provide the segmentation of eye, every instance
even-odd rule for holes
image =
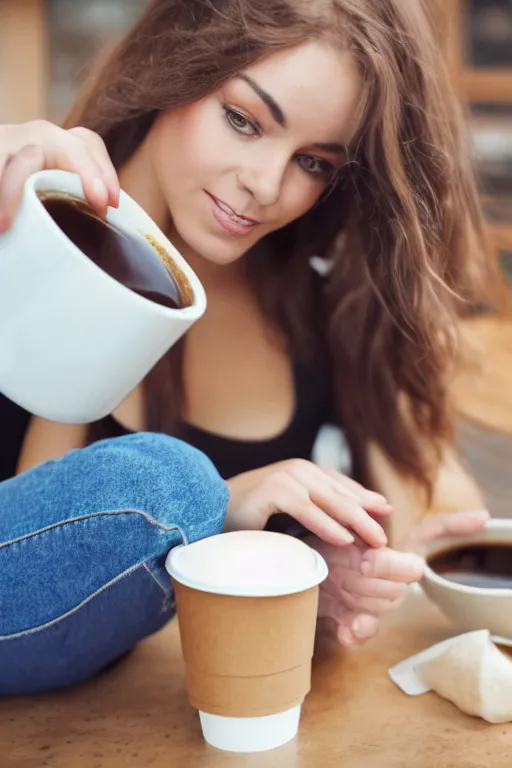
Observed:
[[[306,155],[297,155],[296,160],[300,167],[309,175],[317,177],[326,182],[330,181],[335,172],[335,168],[333,164],[326,160],[317,157]]]
[[[255,123],[251,121],[239,112],[225,105],[224,110],[226,118],[230,126],[238,133],[247,136],[260,136],[260,131],[259,126]]]

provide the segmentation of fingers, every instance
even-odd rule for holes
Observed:
[[[77,173],[81,178],[84,195],[93,209],[101,216],[105,216],[109,200],[109,192],[106,184],[102,177],[101,169],[84,144],[77,138],[66,136],[62,143],[47,147],[47,167],[59,169]]]
[[[321,484],[311,483],[310,496],[313,502],[327,512],[330,516],[355,533],[366,543],[372,547],[381,547],[387,545],[387,538],[382,528],[362,507],[356,500],[342,495]]]
[[[373,547],[386,546],[387,538],[381,526],[374,520],[354,497],[341,492],[328,478],[325,472],[307,461],[305,465],[297,464],[291,467],[291,475],[305,486],[314,505],[322,509],[331,517],[347,528],[356,533],[364,542]]]
[[[281,462],[251,473],[250,483],[243,475],[229,479],[230,499],[227,518],[228,525],[240,528],[264,527],[271,515],[279,512],[288,514],[321,539],[335,547],[342,547],[355,542],[355,537],[369,547],[385,547],[388,538],[379,523],[371,517],[350,491],[345,491],[344,486],[311,462],[297,459]],[[365,489],[360,488],[361,496]]]
[[[322,508],[310,501],[303,504],[297,504],[293,503],[288,509],[283,508],[283,510],[295,518],[298,522],[324,540],[337,546],[346,546],[354,543],[354,538],[350,532],[346,530],[343,526],[338,524],[335,519],[326,514]]]
[[[338,591],[343,590],[352,594],[358,600],[363,600],[369,598],[372,600],[383,601],[383,608],[385,611],[388,607],[388,603],[402,599],[406,592],[409,582],[392,581],[387,579],[371,578],[367,578],[354,571],[343,572],[342,578],[337,579],[337,573],[332,574],[332,581],[338,585]],[[379,608],[365,606],[365,610],[372,612],[379,612]],[[363,607],[362,603],[359,607]]]
[[[388,584],[392,585],[396,592],[396,596],[392,599],[368,596],[368,597],[359,596],[351,592],[341,589],[339,593],[340,598],[345,603],[347,607],[355,611],[364,611],[376,616],[379,616],[397,608],[404,599],[407,593],[407,585],[403,584],[394,584],[388,581]]]
[[[278,472],[266,479],[255,493],[251,501],[251,505],[265,505],[267,518],[275,512],[283,512],[291,516],[323,540],[332,544],[337,547],[346,546],[354,542],[354,537],[340,524],[312,501],[305,486],[285,472]],[[261,501],[257,500],[259,495]]]
[[[415,554],[396,551],[388,548],[383,548],[378,550],[368,550],[362,555],[360,567],[361,575],[367,578],[382,579],[407,584],[419,581],[423,576],[425,565],[424,559]]]
[[[363,611],[349,609],[339,600],[326,595],[321,602],[319,608],[319,617],[332,620],[337,626],[336,632],[338,640],[342,646],[347,647],[360,645],[366,642],[377,634],[379,623],[379,618]]]
[[[77,173],[81,178],[84,194],[88,202],[101,216],[105,215],[108,205],[117,206],[119,201],[119,180],[102,139],[94,133],[84,128],[78,128],[66,131],[45,121],[34,121],[18,126],[0,126],[0,232],[5,231],[11,226],[17,213],[22,198],[24,185],[29,176],[38,171],[46,169],[57,169]]]
[[[107,187],[108,193],[108,204],[113,207],[119,206],[120,185],[118,176],[103,139],[97,134],[83,127],[77,127],[69,130],[70,134],[77,137],[82,140],[96,164],[101,178]]]
[[[377,635],[379,624],[379,619],[375,616],[363,613],[353,613],[348,615],[346,619],[349,623],[349,628],[355,643],[359,645],[367,641]]]
[[[353,645],[365,642],[377,631],[379,616],[398,607],[407,594],[408,585],[422,579],[425,565],[423,559],[416,554],[400,552],[383,547],[378,549],[364,548],[353,546],[343,550],[335,550],[326,545],[320,545],[319,550],[325,554],[329,569],[329,575],[320,588],[319,615],[338,622],[338,639],[344,645]]]
[[[11,157],[6,151],[2,151],[2,147],[0,143],[0,181],[7,165]],[[0,206],[0,221],[2,217],[2,209]]]
[[[464,536],[480,531],[489,519],[489,512],[483,509],[440,514],[427,517],[418,524],[409,536],[405,549],[412,551],[420,551],[427,544],[435,539],[450,536]]]
[[[45,168],[45,157],[42,148],[36,145],[29,145],[20,150],[17,154],[10,157],[4,157],[0,173],[0,232],[6,231],[12,224],[19,208],[23,192],[24,183],[30,175]]]
[[[329,467],[320,467],[321,471],[328,476],[339,490],[355,499],[367,510],[380,515],[386,516],[390,514],[392,510],[391,506],[387,501],[385,497],[378,493],[368,490],[358,483],[333,469]]]
[[[375,578],[366,578],[356,571],[344,571],[339,573],[335,571],[329,573],[328,579],[322,585],[323,590],[332,597],[336,596],[348,609],[355,611],[364,611],[376,615],[388,612],[398,607],[407,594],[408,583]]]

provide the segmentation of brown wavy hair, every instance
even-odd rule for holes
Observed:
[[[337,415],[352,449],[356,475],[365,482],[367,443],[375,440],[399,469],[430,491],[444,442],[452,437],[452,421],[448,385],[456,355],[457,317],[489,282],[493,268],[487,250],[463,115],[448,80],[439,46],[421,0],[153,0],[139,20],[96,71],[66,124],[86,126],[102,136],[116,167],[120,169],[144,139],[159,112],[192,103],[217,89],[224,81],[265,56],[312,39],[322,39],[351,52],[364,78],[361,118],[346,167],[322,201],[299,220],[266,237],[245,258],[264,311],[286,335],[292,355],[309,354],[319,343],[326,348],[333,376]],[[161,361],[144,381],[147,428],[178,435],[183,402],[180,344]],[[331,270],[327,280],[317,280],[308,262],[313,254],[330,260]]]

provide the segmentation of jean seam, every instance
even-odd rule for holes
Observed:
[[[26,636],[51,628],[64,620],[72,616],[80,610],[86,605],[98,596],[142,567],[144,570],[145,562],[136,564],[114,578],[79,603],[71,609],[63,614],[45,623],[29,629],[7,635],[0,635],[0,642],[19,639]]]
[[[162,592],[165,597],[168,598],[169,596],[169,592],[165,590],[163,586],[155,576],[145,561],[142,565],[152,579]]]
[[[188,544],[188,538],[183,530],[177,524],[165,525],[143,511],[135,509],[125,509],[123,510],[106,510],[63,520],[8,541],[0,543],[0,549],[7,547],[20,542],[25,541],[35,536],[43,534],[69,524],[73,524],[95,518],[116,515],[137,515],[142,517],[150,524],[166,533],[174,531],[178,531],[184,544]]]

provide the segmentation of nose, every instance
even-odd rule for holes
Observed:
[[[283,187],[288,164],[288,157],[280,156],[274,152],[263,154],[259,153],[252,158],[250,163],[245,164],[238,174],[238,180],[241,186],[248,190],[255,199],[257,203],[263,207],[274,206],[279,200]]]

